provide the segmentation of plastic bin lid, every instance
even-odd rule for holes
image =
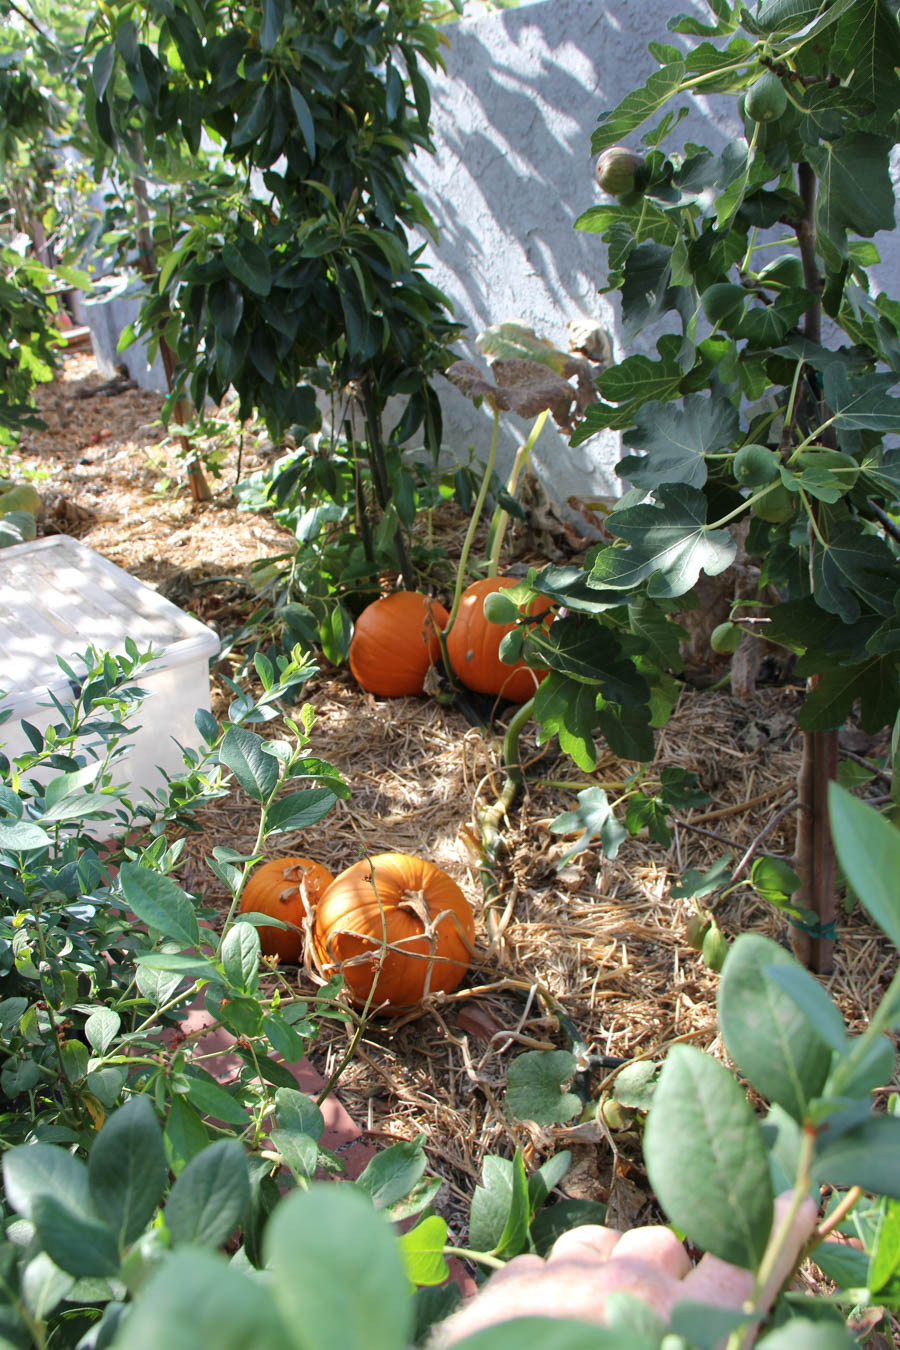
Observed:
[[[165,665],[181,664],[202,655],[208,658],[219,650],[218,634],[121,569],[74,538],[60,534],[0,550],[0,691],[11,696],[67,687],[67,680],[57,663],[57,655],[68,661],[89,646],[118,655],[124,651],[126,637],[131,637],[142,653],[152,646]]]

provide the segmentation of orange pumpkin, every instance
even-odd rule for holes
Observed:
[[[284,962],[299,962],[302,956],[303,941],[302,926],[308,910],[315,907],[321,896],[334,879],[332,873],[323,865],[306,857],[293,856],[265,861],[252,871],[242,891],[239,908],[241,913],[258,912],[296,926],[287,929],[265,926],[258,928],[262,953],[269,956],[276,955]]]
[[[371,1009],[385,1015],[416,1004],[429,992],[455,990],[468,970],[474,945],[475,928],[472,909],[457,883],[433,863],[403,853],[388,853],[359,861],[338,875],[322,897],[316,909],[313,936],[315,950],[322,973],[327,976],[341,970],[349,995],[358,1006],[364,1005],[374,984]]]
[[[463,591],[457,616],[447,638],[447,651],[452,669],[466,687],[481,693],[496,695],[515,703],[523,703],[532,696],[539,682],[547,674],[546,670],[534,670],[522,661],[510,666],[500,659],[499,650],[502,638],[516,627],[515,623],[496,624],[484,618],[483,607],[485,596],[517,584],[517,579],[512,577],[491,577],[475,581]],[[539,596],[531,605],[530,612],[534,614],[546,609],[548,602]]]
[[[389,697],[423,693],[427,670],[440,658],[440,646],[437,632],[444,627],[449,616],[442,604],[417,592],[397,591],[380,598],[365,608],[356,621],[348,652],[350,671],[362,688],[377,695]]]

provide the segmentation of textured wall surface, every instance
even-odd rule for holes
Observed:
[[[607,199],[595,185],[591,135],[602,111],[613,107],[657,67],[647,48],[649,41],[684,41],[666,31],[667,20],[675,12],[709,13],[703,2],[660,0],[542,0],[447,27],[446,72],[430,75],[434,156],[418,155],[413,175],[440,231],[439,245],[425,249],[433,281],[452,299],[456,319],[465,324],[467,341],[458,344],[461,355],[480,360],[473,340],[486,326],[518,318],[565,350],[567,321],[587,318],[612,332],[615,356],[622,358],[615,299],[596,293],[605,282],[605,249],[597,236],[573,229],[575,219],[589,207]],[[555,500],[619,494],[621,486],[612,469],[619,456],[618,437],[606,433],[574,449],[548,420],[535,449],[532,464]],[[444,380],[440,382],[447,450],[464,458],[470,445],[483,456],[490,439],[491,413],[476,408]],[[730,128],[713,120],[730,109],[727,100],[691,99],[691,112],[675,133],[716,147],[724,143]],[[499,469],[503,472],[529,424],[507,414],[501,429]],[[628,142],[639,149],[642,126]]]

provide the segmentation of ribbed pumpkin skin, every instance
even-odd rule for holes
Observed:
[[[322,864],[299,855],[266,861],[257,866],[248,878],[241,896],[240,913],[256,912],[268,915],[301,928],[306,912],[304,893],[309,904],[315,907],[321,896],[334,879],[332,873]],[[297,962],[302,958],[303,934],[289,929],[262,926],[258,929],[262,953],[269,956],[276,955],[284,962]]]
[[[381,696],[391,697],[423,693],[426,671],[441,657],[437,631],[445,626],[449,616],[444,606],[418,592],[398,591],[378,599],[365,608],[356,621],[347,656],[351,672],[363,689]]]
[[[445,872],[426,860],[399,853],[388,853],[359,861],[338,875],[320,900],[316,910],[313,938],[317,958],[326,977],[342,969],[347,990],[358,1007],[366,1003],[374,978],[377,983],[370,1008],[384,1015],[418,1004],[427,992],[451,991],[458,986],[469,967],[475,932],[473,911],[458,885]],[[422,898],[431,922],[437,921],[433,943],[426,937],[422,920],[414,910],[402,907],[405,899],[414,892]]]
[[[484,599],[488,594],[517,585],[517,579],[510,577],[493,577],[476,580],[463,591],[457,616],[447,638],[447,651],[452,669],[466,687],[481,693],[496,695],[515,703],[523,703],[532,696],[547,671],[534,671],[521,661],[509,666],[500,659],[499,648],[503,638],[516,624],[500,625],[488,621],[483,614]],[[533,602],[530,612],[537,613],[546,608],[547,602],[539,597]]]

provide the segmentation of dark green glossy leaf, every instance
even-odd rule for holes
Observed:
[[[369,1196],[376,1210],[388,1208],[408,1194],[424,1174],[426,1163],[426,1158],[423,1150],[424,1136],[420,1135],[413,1140],[392,1145],[376,1154],[367,1165],[354,1184]]]
[[[706,523],[706,499],[700,491],[686,484],[666,484],[658,489],[656,504],[632,507],[613,513],[608,519],[607,528],[610,533],[629,542],[628,549],[609,548],[597,553],[591,575],[597,585],[629,589],[648,579],[648,594],[653,597],[668,598],[683,595],[694,587],[701,571],[714,576],[730,565],[735,556],[736,545],[726,530],[710,530]]]
[[[119,870],[119,881],[125,901],[140,921],[185,947],[196,947],[199,942],[199,927],[194,907],[187,895],[172,879],[132,862],[124,862]]]
[[[643,451],[640,456],[627,456],[618,463],[616,472],[635,486],[650,491],[665,483],[686,483],[700,489],[705,483],[707,476],[706,455],[727,448],[739,433],[739,419],[736,409],[728,401],[692,394],[685,398],[681,406],[656,402],[644,405],[636,416],[634,429],[624,435],[625,444]]]
[[[720,1030],[729,1055],[739,1070],[765,1098],[780,1105],[800,1122],[805,1118],[809,1101],[820,1093],[829,1072],[832,1055],[830,1037],[811,1023],[794,1001],[774,982],[769,968],[781,966],[804,973],[793,957],[778,944],[760,934],[742,933],[732,942],[719,983],[717,999]],[[837,1008],[831,1004],[834,1014],[841,1023]]]
[[[43,1194],[35,1197],[32,1208],[32,1217],[39,1240],[44,1250],[61,1269],[78,1278],[114,1276],[119,1272],[120,1254],[116,1236],[111,1227],[90,1215],[73,1210],[52,1194]]]
[[[268,833],[303,830],[315,824],[329,812],[337,800],[336,795],[330,788],[318,787],[287,794],[277,799],[268,810],[266,821]]]
[[[189,1243],[201,1246],[217,1247],[224,1243],[240,1222],[249,1201],[250,1187],[246,1158],[242,1147],[235,1139],[224,1139],[211,1144],[191,1160],[178,1177],[166,1201],[164,1216],[173,1246]]]
[[[332,1350],[357,1350],[362,1340],[369,1350],[400,1350],[407,1344],[412,1314],[403,1260],[395,1238],[384,1218],[374,1211],[368,1198],[357,1187],[315,1183],[307,1192],[294,1191],[280,1203],[268,1222],[263,1245],[275,1289],[267,1291],[288,1324],[301,1327],[309,1344],[330,1346]]]
[[[120,1328],[115,1343],[118,1350],[142,1350],[165,1346],[170,1350],[184,1350],[201,1345],[216,1346],[217,1350],[283,1350],[294,1343],[279,1311],[270,1287],[215,1253],[187,1247],[154,1271]]]
[[[279,773],[277,760],[264,752],[261,737],[245,728],[230,726],[226,732],[219,750],[220,763],[231,771],[244,791],[256,801],[264,801],[271,795],[277,785]]]
[[[90,1194],[95,1210],[112,1228],[121,1247],[129,1245],[141,1234],[155,1213],[167,1182],[168,1171],[161,1129],[149,1101],[145,1097],[135,1096],[109,1116],[95,1140],[88,1161]]]
[[[831,1140],[827,1134],[823,1135],[817,1148],[812,1170],[814,1180],[839,1187],[859,1186],[865,1191],[900,1199],[900,1170],[897,1166],[897,1159],[900,1154],[900,1118],[889,1116],[875,1116]]]
[[[757,1119],[740,1086],[722,1064],[692,1046],[677,1045],[670,1048],[647,1119],[644,1137],[644,1152],[651,1184],[669,1219],[700,1248],[734,1264],[755,1270],[765,1250],[773,1218],[773,1196],[764,1144]]]
[[[867,912],[895,946],[900,948],[900,902],[896,882],[900,872],[900,838],[897,828],[870,806],[862,802],[833,782],[829,785],[828,806],[835,851],[843,871]]]

